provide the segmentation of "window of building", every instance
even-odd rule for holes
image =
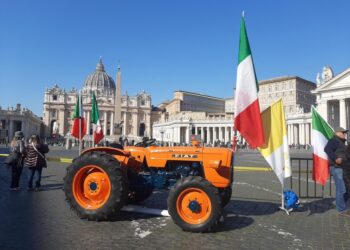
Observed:
[[[53,97],[52,95],[53,101],[57,101],[58,97],[57,99],[57,95],[53,95]]]

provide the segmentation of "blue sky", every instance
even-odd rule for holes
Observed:
[[[157,105],[163,101],[172,98],[174,90],[186,90],[224,98],[232,96],[236,78],[239,32],[241,13],[244,9],[247,29],[258,79],[262,80],[287,75],[296,75],[315,82],[316,74],[326,65],[331,65],[336,75],[350,66],[350,26],[350,1],[315,1],[295,0],[291,1],[229,0],[216,1],[196,0],[179,0],[175,1],[157,0],[126,0],[122,1],[60,0],[0,0],[0,105],[3,109],[20,103],[34,111],[37,115],[42,116],[42,102],[45,88],[57,84],[64,89],[81,88],[87,76],[94,71],[100,56],[102,56],[107,73],[115,79],[117,64],[120,63],[122,72],[122,91],[132,95],[144,90],[152,95],[152,105]]]

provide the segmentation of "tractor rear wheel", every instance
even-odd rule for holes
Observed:
[[[218,189],[209,182],[201,177],[197,176],[190,176],[179,180],[169,194],[168,201],[168,210],[174,222],[185,231],[200,232],[208,231],[219,221],[221,214],[221,199],[218,192]]]
[[[232,194],[232,186],[231,186],[229,187],[228,187],[220,191],[221,199],[221,203],[222,207],[225,207],[229,202],[231,198]]]
[[[114,157],[103,152],[91,152],[75,159],[71,165],[67,168],[67,172],[64,181],[64,190],[67,201],[80,218],[85,218],[89,220],[108,220],[112,215],[116,215],[120,210],[124,204],[127,189],[125,183],[126,179],[119,162]]]

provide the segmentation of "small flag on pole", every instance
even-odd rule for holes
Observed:
[[[326,122],[316,110],[312,105],[312,134],[311,139],[312,137],[313,155],[313,179],[318,183],[324,185],[327,181],[330,175],[329,170],[329,164],[328,157],[324,150],[327,143],[333,136],[334,132],[330,125]]]
[[[80,140],[85,136],[86,132],[86,124],[85,119],[83,114],[83,110],[81,94],[79,93],[78,97],[77,95],[77,100],[73,115],[72,120],[73,118],[73,122],[71,130],[71,135]]]
[[[258,83],[256,77],[253,61],[245,25],[244,18],[242,17],[239,48],[239,59],[237,71],[237,75],[235,99],[235,105],[234,128],[236,130],[242,135],[249,144],[251,148],[255,148],[264,144],[264,132],[261,119],[259,102],[258,97]]]
[[[91,116],[91,122],[93,125],[93,132],[94,144],[98,144],[99,142],[104,136],[101,125],[100,121],[99,114],[98,106],[95,94],[93,91],[92,109]]]

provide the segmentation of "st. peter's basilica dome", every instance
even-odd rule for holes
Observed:
[[[114,81],[112,77],[111,77],[105,72],[103,63],[101,57],[96,67],[96,70],[86,78],[83,89],[83,93],[87,94],[91,92],[91,91],[95,91],[97,95],[103,95],[105,96],[114,95],[116,88],[115,82]]]

